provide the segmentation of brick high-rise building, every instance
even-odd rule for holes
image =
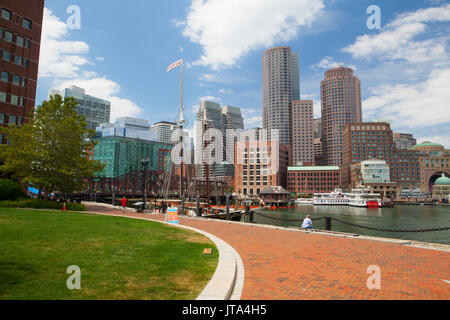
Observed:
[[[258,196],[262,190],[267,187],[280,187],[287,188],[287,170],[289,162],[289,155],[290,149],[287,145],[280,144],[276,141],[270,141],[264,140],[262,129],[246,131],[253,134],[249,135],[249,139],[237,142],[236,147],[235,180],[235,184],[234,188],[236,193],[247,196]]]
[[[44,5],[44,0],[2,0],[0,3],[0,71],[1,75],[0,80],[0,125],[5,126],[13,124],[20,125],[29,121],[29,114],[33,111],[35,106],[37,79]],[[3,144],[3,137],[0,137]]]
[[[396,182],[399,188],[408,192],[419,192],[421,187],[420,151],[412,149],[397,149],[393,139],[393,133],[388,123],[375,122],[373,123],[353,123],[346,125],[343,131],[343,163],[341,170],[342,185],[345,187],[354,186],[360,181],[352,181],[351,165],[359,163],[366,160],[385,160],[389,167],[391,182]]]
[[[313,125],[314,120],[313,117],[313,100],[296,100],[292,102],[292,153],[293,165],[302,165],[305,163],[311,164],[315,162],[314,158]]]
[[[308,195],[312,196],[316,193],[321,193],[332,192],[336,188],[340,187],[340,170],[339,166],[315,166],[311,167],[307,166],[302,166],[298,167],[288,167],[288,192],[304,195]]]
[[[286,145],[292,145],[292,130],[291,123],[292,119],[291,108],[292,101],[296,100],[300,100],[299,54],[292,51],[290,47],[276,47],[265,50],[262,61],[262,74],[263,129],[271,130],[275,129],[279,130],[279,142]]]
[[[342,161],[342,129],[349,123],[358,123],[362,121],[361,96],[360,80],[355,76],[352,69],[343,67],[339,67],[326,71],[324,80],[321,81],[322,122],[322,131],[323,157],[325,165],[341,165]]]

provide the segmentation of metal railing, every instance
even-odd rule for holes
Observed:
[[[326,228],[327,231],[331,231],[332,222],[333,220],[343,224],[359,228],[371,230],[384,232],[403,233],[410,233],[431,232],[446,231],[450,230],[450,227],[441,227],[425,229],[409,229],[411,230],[403,229],[388,229],[366,226],[348,222],[334,217],[320,217],[318,218],[310,219],[313,221],[325,220]],[[261,212],[251,211],[255,214],[273,220],[291,222],[295,222],[299,223],[303,221],[298,219],[285,219],[271,216],[260,213]],[[252,223],[254,222],[253,219],[250,219]]]

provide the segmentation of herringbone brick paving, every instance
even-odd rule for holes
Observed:
[[[245,279],[242,300],[290,300],[359,299],[406,300],[450,300],[450,284],[441,280],[450,280],[450,252],[408,247],[390,243],[337,237],[332,236],[256,227],[247,225],[230,224],[209,220],[190,219],[181,217],[180,224],[189,226],[203,230],[222,239],[235,248],[242,258],[245,269]],[[381,272],[381,290],[369,290],[366,283],[371,274],[366,273],[370,265],[380,266]],[[123,216],[121,211],[88,204],[88,211]],[[145,218],[151,220],[163,220],[165,216],[133,213],[126,212],[124,216]]]

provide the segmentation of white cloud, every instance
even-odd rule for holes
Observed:
[[[333,57],[326,56],[318,63],[311,66],[311,68],[316,69],[328,69],[340,66],[342,66],[345,64],[342,62],[335,62]]]
[[[219,91],[219,93],[224,94],[231,94],[233,93],[232,90],[221,88]]]
[[[448,55],[446,51],[449,36],[435,37],[427,37],[427,32],[429,29],[429,24],[439,22],[446,22],[450,21],[450,4],[439,7],[423,9],[399,15],[391,22],[380,33],[372,35],[367,34],[357,37],[355,43],[341,50],[350,53],[353,57],[366,59],[375,58],[382,60],[405,60],[412,63],[419,63],[423,62],[448,59]],[[419,40],[415,40],[419,35],[425,39]]]
[[[44,19],[42,31],[42,36],[40,57],[39,66],[39,77],[46,78],[58,77],[59,78],[66,78],[76,76],[82,67],[90,63],[86,55],[89,51],[89,46],[85,42],[77,41],[68,41],[64,40],[69,34],[66,24],[64,23],[49,10],[45,7],[44,12]]]
[[[367,120],[377,118],[391,118],[396,126],[405,128],[416,128],[439,125],[450,124],[450,110],[448,106],[450,99],[450,90],[448,90],[448,83],[450,83],[450,68],[444,69],[437,69],[432,72],[426,80],[417,84],[407,84],[385,85],[371,89],[371,96],[363,102],[364,119]]]
[[[107,100],[111,102],[111,120],[121,116],[137,116],[142,113],[142,109],[132,101],[119,96],[120,90],[120,85],[104,76],[100,76],[94,71],[85,69],[94,65],[89,59],[88,55],[89,51],[89,45],[81,41],[69,41],[70,35],[66,24],[53,14],[51,10],[45,8],[42,36],[39,70],[39,77],[52,79],[53,88],[61,89],[74,85],[85,88],[88,94]],[[95,57],[99,61],[104,61],[104,57]]]
[[[262,127],[262,117],[260,116],[256,116],[254,117],[246,118],[244,117],[245,128],[248,129],[256,127]]]
[[[170,21],[172,25],[176,27],[184,26],[187,24],[183,21],[181,21],[174,18],[175,19],[173,19]]]
[[[217,103],[222,101],[222,99],[221,98],[209,95],[205,96],[199,97],[199,100],[202,101],[206,101],[215,102]]]
[[[193,42],[203,46],[203,55],[192,64],[210,66],[215,70],[232,66],[244,55],[254,49],[271,46],[278,42],[286,42],[297,37],[299,27],[310,26],[318,17],[324,7],[323,0],[197,0],[193,0],[187,15],[183,34]]]
[[[338,62],[334,61],[334,58],[329,56],[326,56],[319,62],[318,63],[311,66],[312,69],[330,69],[341,66],[345,66],[345,64],[344,62]],[[352,68],[354,70],[356,70],[356,66],[354,65],[350,65],[346,67]]]

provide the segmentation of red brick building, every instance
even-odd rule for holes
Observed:
[[[396,145],[393,139],[393,134],[389,123],[374,122],[376,123],[353,123],[346,125],[343,131],[343,152],[342,156],[343,162],[341,169],[341,178],[343,187],[348,187],[360,181],[352,181],[351,169],[351,165],[372,159],[385,160],[389,167],[391,182],[396,182],[399,188],[404,191],[415,192],[420,192],[421,183],[420,156],[420,151],[412,149],[397,149]]]
[[[336,188],[340,188],[340,168],[337,166],[306,166],[302,167],[288,167],[288,192],[295,193],[302,195],[314,195],[314,193],[325,193],[333,191]]]
[[[34,110],[35,104],[39,57],[44,5],[44,0],[2,0],[0,4],[0,116],[0,126],[8,126],[12,124],[20,125],[29,121],[29,114]],[[4,142],[3,136],[1,137],[2,143]]]
[[[286,188],[287,184],[287,168],[289,164],[289,157],[290,147],[286,145],[275,142],[259,140],[240,142],[236,143],[235,182],[235,192],[241,195],[252,195],[257,196],[265,188],[270,186],[274,187],[279,186]]]
[[[315,161],[314,156],[313,127],[313,100],[294,100],[292,103],[292,153],[291,157],[293,161],[292,165],[299,165],[299,163],[312,163]]]

